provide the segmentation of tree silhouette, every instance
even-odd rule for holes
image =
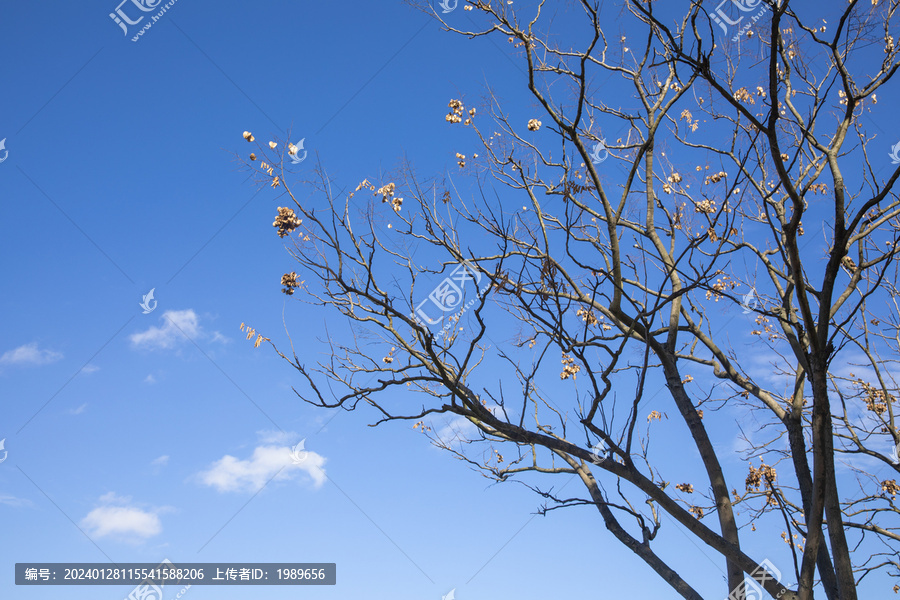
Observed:
[[[460,36],[502,41],[526,74],[531,104],[517,102],[510,113],[492,90],[478,106],[459,98],[448,102],[447,128],[462,128],[480,145],[477,153],[456,152],[459,175],[421,179],[405,161],[391,178],[343,192],[320,164],[311,179],[294,185],[285,169],[290,148],[274,143],[246,162],[262,183],[291,198],[274,221],[299,266],[281,279],[285,294],[320,305],[353,326],[353,337],[329,340],[330,358],[311,368],[272,345],[304,378],[300,397],[320,407],[373,408],[377,423],[405,421],[497,482],[517,477],[544,499],[543,512],[576,505],[596,506],[608,530],[684,598],[702,598],[653,546],[665,513],[693,539],[720,554],[728,574],[723,596],[798,599],[856,600],[859,581],[873,571],[899,576],[897,354],[900,349],[897,258],[900,204],[893,189],[900,172],[895,146],[874,136],[879,110],[876,92],[897,73],[896,3],[855,1],[829,8],[836,16],[823,23],[821,5],[748,0],[719,3],[631,1],[601,10],[597,2],[566,2],[569,12],[553,15],[545,1],[525,7],[481,0],[448,15],[414,2]],[[751,557],[741,548],[742,532],[757,530],[781,549]],[[566,497],[533,483],[572,475],[584,486],[582,497]],[[451,415],[466,426],[456,437],[435,430],[436,415]],[[717,440],[741,440],[740,461]],[[298,201],[300,185],[314,191],[315,203]],[[270,339],[251,329],[257,345]]]

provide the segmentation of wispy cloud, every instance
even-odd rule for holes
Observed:
[[[299,435],[294,432],[287,432],[280,430],[260,430],[256,432],[259,437],[259,442],[263,444],[292,445],[300,439]]]
[[[200,318],[192,308],[184,310],[171,310],[164,312],[160,318],[161,326],[151,326],[147,330],[130,335],[129,338],[133,347],[141,349],[171,349],[190,341],[207,340],[214,343],[224,343],[230,341],[218,332],[207,333],[200,324]]]
[[[222,344],[228,343],[232,340],[223,335],[220,332],[216,331],[212,333],[211,341],[213,342],[224,343]]]
[[[29,507],[34,505],[30,500],[26,499],[18,498],[14,496],[9,495],[0,493],[0,504],[2,504],[14,507]]]
[[[78,407],[74,409],[71,409],[68,411],[70,415],[71,414],[75,415],[82,414],[86,408],[88,404],[87,403],[83,403]]]
[[[46,349],[39,349],[37,341],[32,343],[20,346],[12,350],[7,351],[0,356],[0,366],[38,366],[53,363],[63,358],[63,354]]]
[[[162,530],[159,513],[170,510],[169,506],[147,510],[133,504],[130,497],[121,497],[111,492],[99,498],[101,505],[91,511],[81,522],[81,526],[86,529],[89,535],[96,538],[111,537],[131,543],[143,541],[148,538],[158,535]]]
[[[81,369],[81,373],[87,374],[91,374],[96,372],[100,370],[100,367],[96,366],[92,364],[88,364]]]
[[[156,379],[155,378],[152,374],[148,374],[143,381],[144,383],[148,384],[152,384],[156,383]]]
[[[201,330],[198,317],[192,309],[178,311],[168,310],[161,316],[162,326],[152,326],[145,331],[130,335],[130,341],[134,347],[152,349],[166,349],[171,348],[188,339],[198,339]]]
[[[156,466],[163,466],[167,465],[170,457],[166,454],[155,459],[151,463],[151,465]]]
[[[435,436],[438,441],[448,446],[454,441],[463,442],[478,439],[479,435],[479,431],[476,425],[463,416],[454,415],[441,425],[437,424],[433,421],[430,425],[435,431]],[[493,403],[485,407],[496,416],[503,415],[500,406]]]
[[[308,452],[303,460],[298,463],[293,462],[290,446],[275,444],[257,446],[254,450],[252,456],[245,460],[227,455],[212,464],[210,468],[198,474],[199,481],[205,485],[216,488],[220,492],[256,492],[274,477],[276,481],[293,479],[296,474],[304,471],[313,481],[314,487],[319,488],[327,480],[323,466],[327,459],[313,452]]]

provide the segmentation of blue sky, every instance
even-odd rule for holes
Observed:
[[[55,4],[7,3],[0,10],[0,46],[6,55],[0,70],[0,134],[10,155],[0,166],[0,198],[3,333],[0,337],[0,432],[9,455],[0,466],[0,595],[24,599],[118,600],[130,586],[24,588],[12,585],[14,562],[335,562],[338,582],[335,587],[252,588],[252,597],[439,599],[455,587],[458,599],[619,598],[640,585],[640,597],[675,597],[665,584],[607,533],[597,511],[583,507],[533,516],[542,500],[518,484],[495,486],[403,424],[368,427],[376,415],[364,409],[349,413],[314,409],[293,395],[300,378],[266,348],[254,350],[238,328],[243,322],[284,343],[282,314],[308,362],[324,357],[325,314],[280,293],[280,276],[295,268],[271,225],[278,203],[267,188],[257,195],[232,153],[247,151],[244,129],[262,140],[290,135],[346,185],[378,179],[406,154],[428,175],[455,168],[454,153],[476,142],[443,120],[449,98],[478,97],[487,81],[508,98],[524,92],[524,77],[511,62],[511,48],[490,41],[461,39],[400,2],[198,2],[180,0],[135,43],[109,17],[117,1]],[[720,595],[724,573],[711,551],[698,548],[669,520],[657,547],[703,594]],[[185,594],[190,600],[247,598],[243,588],[195,586]],[[310,453],[309,467],[288,465],[278,478],[259,490],[284,465],[284,452],[303,438]],[[152,287],[158,306],[147,315],[138,305]],[[563,475],[551,484],[577,494],[577,482]],[[715,442],[731,448],[733,435],[723,432]],[[529,115],[529,102],[518,102],[514,114]],[[461,8],[448,17],[470,25]]]

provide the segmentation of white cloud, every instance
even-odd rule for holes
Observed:
[[[311,424],[317,426],[319,433],[330,431],[326,427],[329,422],[334,418],[336,413],[341,412],[340,408],[330,410],[319,410],[315,411]],[[291,386],[289,382],[282,385],[283,389],[290,390]]]
[[[210,468],[197,476],[204,485],[213,487],[222,492],[236,491],[255,492],[262,488],[270,479],[281,480],[291,480],[296,473],[303,471],[311,477],[316,488],[320,488],[326,478],[323,466],[326,461],[324,457],[313,452],[308,452],[304,460],[298,463],[292,462],[291,447],[279,445],[260,445],[255,448],[251,457],[246,460],[241,460],[233,456],[227,455],[212,464]]]
[[[83,413],[87,406],[87,403],[84,403],[78,407],[74,409],[70,409],[68,412],[71,414],[76,415]]]
[[[37,366],[51,363],[63,358],[63,354],[45,349],[39,349],[36,341],[5,352],[0,358],[0,366],[4,365],[17,366]]]
[[[212,335],[211,342],[228,343],[231,341],[230,338],[225,337],[219,331],[214,331]]]
[[[96,366],[92,364],[88,364],[82,368],[81,372],[85,374],[91,374],[96,372],[100,370],[100,367]]]
[[[158,535],[163,529],[158,514],[169,509],[165,507],[147,510],[132,504],[130,497],[117,496],[113,491],[100,497],[101,506],[94,509],[81,521],[80,525],[87,530],[90,536],[99,538],[106,537],[114,537],[123,541],[136,542]]]
[[[156,380],[152,374],[148,374],[146,378],[142,381],[148,384],[152,384],[156,383]]]
[[[480,437],[477,426],[463,416],[458,415],[454,415],[445,421],[445,423],[438,428],[433,421],[429,426],[436,430],[435,435],[438,441],[448,446],[454,441],[466,441],[478,439]],[[500,406],[492,403],[486,407],[492,414],[502,418],[503,413]]]
[[[161,326],[151,326],[147,330],[129,335],[133,347],[144,349],[171,349],[191,340],[195,341],[204,340],[214,343],[227,343],[231,341],[216,330],[210,334],[200,326],[200,316],[192,309],[184,310],[171,310],[164,312],[160,318]]]
[[[436,431],[435,436],[437,440],[446,445],[455,440],[460,441],[470,440],[469,436],[475,434],[477,427],[464,417],[456,415],[450,418]],[[434,424],[430,426],[434,429]]]
[[[104,503],[130,503],[133,497],[127,496],[119,496],[113,492],[108,492],[100,497],[100,501]]]
[[[151,463],[151,465],[158,466],[163,466],[167,465],[170,457],[166,454],[155,459]]]
[[[4,494],[0,494],[0,504],[3,504],[14,507],[18,507],[33,506],[33,504],[30,500],[18,498],[14,496]]]
[[[139,348],[158,349],[166,349],[171,348],[181,342],[186,341],[186,337],[195,340],[199,338],[201,330],[198,317],[192,309],[178,311],[168,310],[160,317],[164,324],[160,327],[152,326],[147,331],[132,334],[130,338],[132,345]]]
[[[261,430],[256,432],[259,438],[261,444],[293,445],[300,437],[294,432],[286,432],[279,430]]]

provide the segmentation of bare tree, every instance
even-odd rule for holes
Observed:
[[[547,2],[523,8],[483,0],[466,4],[465,20],[435,14],[447,30],[471,38],[489,37],[513,46],[526,77],[533,118],[514,119],[491,91],[477,106],[460,98],[449,102],[448,126],[468,128],[481,153],[455,156],[463,176],[422,179],[404,162],[390,181],[362,182],[347,194],[320,166],[311,182],[317,208],[297,200],[284,157],[297,149],[274,144],[246,163],[264,183],[292,198],[274,222],[300,267],[283,277],[284,292],[327,307],[353,324],[355,338],[330,341],[331,359],[308,369],[295,354],[275,350],[305,378],[300,397],[318,406],[354,409],[361,400],[377,412],[377,422],[410,421],[438,444],[499,482],[518,476],[545,500],[542,512],[585,503],[596,507],[609,531],[686,599],[702,597],[653,547],[665,513],[691,536],[720,555],[727,569],[727,596],[744,599],[752,585],[779,599],[856,600],[859,581],[874,571],[899,576],[897,366],[900,345],[897,256],[900,203],[892,189],[900,172],[900,144],[873,143],[878,90],[897,72],[897,50],[891,35],[898,3],[850,1],[827,24],[812,2],[796,11],[786,1],[656,2],[632,0],[602,15],[598,2],[568,2],[569,13],[547,17]],[[768,558],[743,552],[740,532],[760,526],[767,539],[786,541],[795,586],[787,587]],[[538,487],[532,474],[575,475],[586,493],[573,499]],[[438,414],[452,414],[473,424],[478,436],[448,440],[428,426]],[[727,468],[710,432],[726,431],[745,441],[741,470]],[[756,419],[762,425],[748,435],[735,415]],[[682,445],[678,463],[665,459],[673,439]],[[566,22],[565,36],[549,33],[555,18]],[[270,339],[248,328],[257,345]]]

